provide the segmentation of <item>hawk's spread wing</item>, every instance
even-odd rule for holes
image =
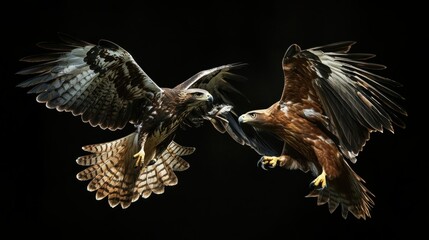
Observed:
[[[214,99],[214,104],[225,104],[234,105],[234,98],[240,97],[246,99],[245,96],[230,83],[232,81],[244,81],[246,78],[240,75],[231,72],[231,70],[241,68],[247,64],[241,63],[233,63],[201,71],[194,75],[192,77],[180,84],[174,88],[178,89],[199,88],[204,89],[210,92]]]
[[[341,42],[305,50],[301,50],[298,45],[293,45],[287,50],[283,59],[283,66],[285,81],[281,102],[304,103],[313,105],[315,113],[319,110],[329,118],[328,122],[322,124],[337,137],[343,152],[349,159],[354,160],[357,155],[369,138],[372,131],[381,131],[387,129],[393,132],[392,123],[404,128],[404,124],[396,114],[406,115],[406,111],[394,101],[403,98],[390,87],[400,86],[397,82],[370,72],[369,70],[376,70],[385,69],[383,65],[371,63],[364,61],[376,56],[372,54],[358,53],[347,53],[355,42]],[[312,118],[311,110],[307,117]]]
[[[138,65],[129,53],[116,44],[102,39],[95,45],[60,34],[62,42],[58,44],[46,43],[39,43],[40,47],[55,51],[41,55],[25,57],[22,61],[38,64],[17,72],[23,75],[35,75],[17,86],[22,87],[33,87],[29,92],[37,94],[37,101],[43,103],[49,108],[54,108],[60,111],[72,112],[73,115],[81,115],[82,120],[89,123],[93,126],[99,126],[103,129],[115,130],[123,128],[133,117],[133,105],[137,99],[144,101],[152,99],[162,91]]]

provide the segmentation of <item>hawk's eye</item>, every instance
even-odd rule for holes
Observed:
[[[257,114],[253,112],[248,114],[250,115],[251,118],[256,118],[256,116]]]
[[[204,94],[201,92],[196,92],[195,91],[194,96],[198,97],[202,97]]]

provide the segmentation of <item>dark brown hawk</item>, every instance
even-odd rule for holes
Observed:
[[[79,180],[90,180],[87,189],[96,192],[96,199],[100,200],[107,197],[111,208],[120,204],[122,208],[126,208],[140,197],[147,198],[152,193],[160,194],[164,192],[164,186],[171,186],[177,184],[177,178],[174,172],[187,169],[190,165],[180,157],[191,154],[195,148],[181,146],[173,141],[178,126],[199,127],[204,120],[208,120],[221,132],[228,132],[236,141],[241,141],[224,117],[232,118],[232,98],[241,94],[228,82],[244,78],[230,71],[244,64],[229,64],[202,71],[173,88],[161,88],[143,71],[128,52],[116,44],[103,39],[96,45],[60,34],[61,43],[39,43],[39,47],[53,51],[45,54],[26,57],[21,60],[35,64],[17,73],[23,75],[33,75],[28,79],[17,86],[22,87],[31,87],[28,93],[37,94],[37,102],[45,103],[48,108],[69,112],[76,116],[81,116],[82,121],[101,128],[112,130],[122,129],[129,123],[136,125],[136,131],[123,138],[110,142],[86,146],[82,149],[93,154],[77,158],[77,164],[88,167],[76,175]]]
[[[348,53],[354,42],[340,42],[324,46],[303,50],[297,45],[291,45],[285,53],[282,63],[284,74],[284,86],[282,95],[279,101],[266,109],[250,111],[240,116],[238,122],[248,124],[258,131],[270,132],[283,141],[283,149],[281,155],[269,156],[263,156],[260,160],[263,166],[274,167],[278,165],[290,169],[299,169],[305,172],[310,170],[316,177],[312,183],[315,188],[308,196],[318,198],[318,205],[328,203],[331,214],[341,204],[343,218],[347,217],[349,211],[357,218],[363,218],[370,217],[370,209],[374,206],[373,195],[363,184],[364,180],[355,173],[349,165],[348,161],[355,163],[357,156],[374,131],[381,132],[386,129],[393,133],[394,129],[394,124],[404,128],[406,126],[399,116],[407,116],[406,112],[397,102],[403,98],[391,89],[401,84],[368,71],[385,69],[385,66],[364,61],[376,56],[372,54],[358,53]]]

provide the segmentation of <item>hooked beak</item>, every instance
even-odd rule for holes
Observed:
[[[246,115],[247,114],[245,114],[241,115],[238,119],[238,120],[240,124],[245,123],[246,123],[247,120]]]
[[[208,102],[213,102],[213,96],[210,94],[208,94],[207,99]]]
[[[206,94],[199,96],[196,98],[198,101],[206,101],[211,103],[212,101],[213,103],[213,97],[210,93],[206,93]]]

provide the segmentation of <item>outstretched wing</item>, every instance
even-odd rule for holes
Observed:
[[[238,104],[234,101],[240,100],[239,98],[247,100],[245,96],[230,83],[233,82],[241,82],[246,80],[246,78],[238,74],[231,72],[231,70],[241,68],[247,64],[244,63],[233,63],[201,71],[196,74],[187,80],[176,86],[175,89],[180,89],[199,88],[204,89],[210,92],[214,99],[213,104],[224,104],[233,105]]]
[[[136,100],[143,101],[151,101],[155,96],[159,96],[162,91],[138,65],[129,53],[119,46],[107,40],[102,40],[96,45],[60,34],[61,43],[38,43],[39,47],[54,51],[46,54],[26,57],[20,60],[36,64],[20,71],[17,74],[26,75],[34,75],[17,86],[22,87],[32,87],[28,93],[37,94],[37,102],[45,103],[48,108],[69,112],[75,115],[80,115],[83,122],[88,122],[93,126],[98,126],[104,129],[114,130],[123,128],[133,117],[134,113],[133,106]]]
[[[305,50],[301,50],[299,46],[294,44],[285,53],[282,64],[285,78],[285,82],[281,101],[311,106],[304,115],[310,118],[319,118],[317,114],[328,117],[328,122],[320,122],[333,134],[337,137],[343,152],[352,161],[360,152],[373,131],[382,131],[386,129],[393,132],[393,123],[403,128],[405,125],[398,115],[407,115],[406,111],[398,104],[398,100],[404,99],[391,88],[400,86],[400,84],[390,79],[375,74],[369,71],[385,69],[383,65],[371,63],[366,61],[376,55],[363,53],[348,53],[351,47],[356,42],[341,42]]]

